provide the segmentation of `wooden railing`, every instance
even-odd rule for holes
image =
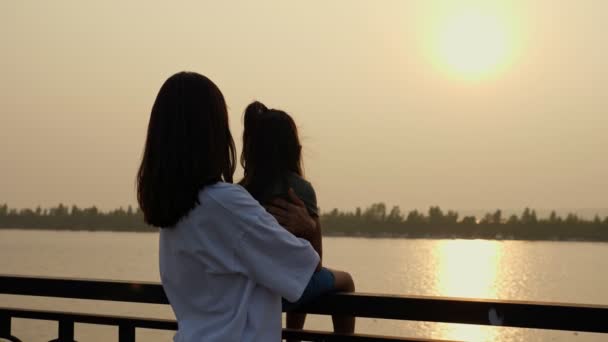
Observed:
[[[485,325],[604,333],[608,334],[608,306],[485,300],[437,297],[399,296],[360,293],[348,294],[338,293],[322,297],[301,308],[302,312],[325,315],[342,314],[371,318]],[[0,294],[51,297],[138,303],[169,304],[161,284],[154,283],[52,278],[15,276],[0,276]],[[13,318],[58,321],[58,338],[52,342],[74,342],[74,324],[82,323],[117,326],[119,330],[118,342],[134,342],[136,328],[176,330],[178,325],[174,320],[37,310],[3,307],[0,303],[0,338],[13,342],[22,341],[12,334],[11,325]],[[316,331],[283,329],[283,337],[312,341],[434,341],[430,339],[419,339],[357,334],[345,335]]]

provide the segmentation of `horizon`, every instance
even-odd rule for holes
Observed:
[[[608,46],[605,42],[607,1],[593,0],[555,4],[551,0],[502,2],[466,1],[455,4],[447,1],[409,2],[394,1],[353,3],[349,1],[290,3],[268,0],[258,2],[170,4],[138,1],[126,4],[112,1],[77,3],[62,0],[51,3],[28,1],[0,4],[0,36],[3,40],[0,88],[0,201],[19,208],[48,207],[63,203],[114,209],[124,204],[136,207],[134,179],[143,147],[150,109],[163,80],[179,70],[192,70],[208,76],[219,86],[227,100],[232,131],[239,152],[243,109],[254,99],[292,114],[301,131],[306,177],[314,184],[322,210],[352,210],[379,202],[424,210],[434,205],[462,212],[528,207],[538,210],[606,210],[608,158],[602,157],[608,144]],[[239,179],[242,171],[239,165],[235,179]]]
[[[388,212],[395,206],[402,210],[401,213],[406,216],[409,212],[416,211],[427,214],[430,208],[437,207],[445,212],[452,211],[458,214],[460,219],[468,216],[472,216],[478,219],[482,218],[487,214],[491,214],[499,210],[505,219],[512,215],[520,216],[527,208],[534,211],[539,219],[543,219],[548,218],[554,211],[558,217],[565,218],[568,214],[573,214],[582,219],[591,220],[597,216],[603,219],[608,218],[608,208],[535,208],[531,207],[513,208],[495,208],[481,209],[477,208],[469,209],[443,207],[440,205],[434,205],[424,208],[405,208],[388,203],[382,202],[375,202],[361,207],[347,208],[319,208],[321,215],[326,215],[335,210],[345,213],[352,213],[359,209],[363,210],[368,209],[373,205],[378,203],[385,204]],[[29,209],[34,211],[39,208],[44,211],[62,205],[70,211],[74,205],[79,209],[97,208],[101,213],[107,213],[116,210],[127,210],[130,206],[133,211],[140,209],[137,205],[129,204],[106,208],[94,205],[89,205],[81,206],[71,203],[56,203],[55,205],[43,206],[38,205],[31,207],[13,207],[8,203],[0,202],[0,207],[6,205],[8,210],[14,209],[19,211]]]

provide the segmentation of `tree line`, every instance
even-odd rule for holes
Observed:
[[[108,211],[102,211],[94,206],[86,208],[80,208],[74,205],[70,207],[60,204],[55,207],[45,208],[38,207],[34,209],[18,209],[10,208],[5,204],[0,206],[0,228],[41,229],[70,230],[97,230],[120,231],[155,231],[155,229],[145,224],[141,210],[132,208],[130,205],[126,209],[120,208]]]
[[[539,218],[535,210],[526,207],[520,215],[505,216],[501,210],[487,213],[480,218],[473,216],[465,216],[461,218],[457,212],[452,210],[444,211],[438,206],[431,206],[426,213],[416,210],[403,213],[399,207],[394,205],[389,211],[384,203],[376,203],[363,210],[357,208],[354,212],[350,211],[343,212],[335,209],[322,215],[323,229],[328,235],[395,236],[418,238],[469,238],[492,239],[537,240],[565,240],[608,241],[608,217],[601,219],[597,214],[593,220],[584,219],[573,213],[560,217],[554,210],[547,218]]]
[[[585,219],[573,214],[562,217],[553,212],[547,217],[539,218],[535,210],[526,207],[520,215],[505,216],[501,210],[488,213],[482,217],[468,216],[461,217],[455,210],[444,211],[438,206],[431,206],[426,213],[416,210],[405,213],[396,205],[389,210],[384,203],[376,203],[364,209],[358,208],[353,211],[342,211],[335,209],[320,215],[324,235],[359,236],[389,236],[419,238],[471,238],[494,239],[539,240],[567,240],[608,241],[608,216],[602,219],[598,216],[591,220]],[[0,228],[41,229],[131,231],[151,232],[157,230],[145,224],[142,211],[131,207],[102,211],[95,207],[81,208],[74,205],[69,207],[62,204],[49,208],[22,209],[18,210],[3,204],[0,208]]]

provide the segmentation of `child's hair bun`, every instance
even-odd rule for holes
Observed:
[[[245,117],[252,115],[259,114],[268,111],[268,108],[262,103],[258,101],[255,101],[250,104],[247,107],[245,111]]]

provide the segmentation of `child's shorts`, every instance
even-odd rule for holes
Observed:
[[[289,311],[294,309],[301,305],[306,303],[324,294],[334,291],[335,287],[335,278],[333,274],[329,269],[322,267],[321,269],[313,274],[308,284],[299,300],[293,303],[289,302],[284,299],[282,301],[283,311]]]

